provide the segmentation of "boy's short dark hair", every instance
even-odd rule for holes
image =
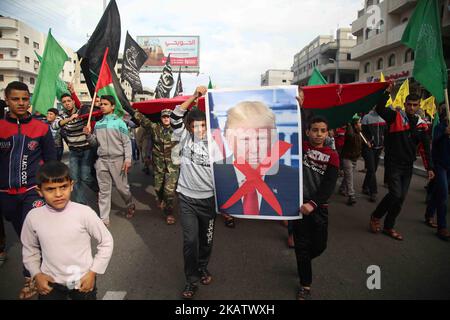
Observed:
[[[63,98],[68,97],[72,99],[72,96],[71,95],[67,93],[63,93],[60,98],[60,100],[61,102]]]
[[[319,123],[325,123],[328,130],[329,124],[326,118],[321,116],[315,116],[309,121],[307,129],[311,129],[312,124]]]
[[[5,94],[8,98],[12,90],[27,91],[29,95],[30,93],[28,86],[24,83],[19,81],[12,81],[14,82],[10,82],[5,89]]]
[[[54,108],[49,108],[51,109],[48,109],[47,113],[50,112],[55,113],[53,114],[58,115],[59,114],[58,109]]]
[[[116,103],[114,97],[111,95],[102,95],[101,98],[102,99],[109,101],[113,107]]]
[[[206,116],[205,112],[202,111],[197,108],[192,108],[190,112],[188,113],[186,123],[187,121],[187,126],[189,127],[192,122],[195,121],[206,121]]]
[[[59,161],[53,160],[48,162],[44,163],[44,165],[40,167],[37,173],[37,183],[39,187],[44,183],[61,183],[67,181],[72,181],[69,168],[63,163]]]
[[[405,102],[412,101],[416,101],[421,100],[421,97],[418,95],[414,93],[410,94],[406,97]]]

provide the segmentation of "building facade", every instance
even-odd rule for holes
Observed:
[[[359,79],[364,82],[378,81],[382,72],[387,80],[396,80],[399,84],[404,80],[412,77],[412,73],[414,65],[414,51],[401,43],[401,39],[409,20],[417,4],[417,0],[387,0],[383,1],[371,0],[366,0],[364,8],[358,12],[358,17],[352,24],[352,34],[357,37],[357,45],[351,50],[352,59],[360,62]],[[448,67],[450,60],[450,0],[440,1],[444,53]]]
[[[291,85],[293,78],[294,75],[292,71],[288,70],[282,70],[270,69],[265,72],[265,73],[261,75],[261,86],[270,86],[287,85]]]
[[[314,68],[317,68],[329,83],[350,83],[358,80],[359,66],[359,62],[352,61],[351,50],[356,44],[356,39],[352,34],[352,28],[339,28],[336,33],[336,37],[329,35],[321,35],[316,38],[299,52],[294,57],[294,62],[291,69],[294,74],[292,84],[302,85],[306,85],[313,72]]]
[[[15,81],[20,81],[27,84],[31,93],[33,93],[38,75],[40,64],[35,54],[35,50],[42,57],[45,46],[47,35],[34,29],[26,24],[16,19],[0,16],[0,97],[4,99],[4,91],[8,83]],[[60,74],[60,78],[67,83],[72,82],[75,90],[79,98],[82,103],[91,103],[91,98],[83,76],[77,66],[77,53],[57,40],[70,58],[64,65],[63,69]],[[123,81],[122,86],[128,99],[131,101],[131,87],[127,81]],[[122,60],[120,56],[115,68],[119,78],[121,70]]]

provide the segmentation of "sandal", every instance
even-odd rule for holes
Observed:
[[[379,233],[381,230],[380,219],[374,218],[376,217],[371,216],[370,221],[370,229],[372,233]]]
[[[0,250],[0,266],[4,264],[3,263],[7,260],[7,256],[6,251],[2,250],[1,252]]]
[[[302,286],[301,286],[298,291],[297,294],[297,300],[303,301],[304,300],[311,300],[311,290],[309,287],[308,289]]]
[[[172,225],[176,223],[176,220],[174,216],[173,215],[169,215],[166,217],[166,221],[167,225]]]
[[[19,299],[23,300],[32,298],[34,296],[37,294],[37,290],[34,282],[31,278],[27,277],[25,277],[25,282],[24,286],[21,291],[19,295]]]
[[[235,228],[235,222],[233,217],[231,216],[226,215],[226,216],[224,215],[225,222],[224,222],[226,227],[231,228]]]
[[[184,289],[181,294],[182,298],[185,299],[192,299],[194,296],[198,288],[198,286],[192,283],[189,283],[188,285],[187,283]]]
[[[438,226],[434,221],[432,218],[426,218],[425,220],[425,224],[430,227],[433,228],[437,228]]]
[[[200,280],[201,284],[205,285],[209,285],[212,281],[212,276],[209,272],[208,270],[204,269],[205,270],[200,270],[201,277]]]
[[[393,229],[384,229],[383,232],[385,234],[396,240],[400,240],[399,241],[403,240],[403,239],[402,235],[395,230]]]
[[[127,211],[126,218],[130,219],[134,217],[136,208],[135,204],[130,204],[132,205],[128,206]]]

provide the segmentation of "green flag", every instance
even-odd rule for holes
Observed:
[[[210,76],[209,79],[208,89],[213,89],[213,85],[212,84]]]
[[[59,101],[63,94],[68,94],[70,95],[67,85],[59,76],[56,80],[56,97]],[[42,57],[35,51],[34,51],[37,58],[40,63],[42,63]]]
[[[444,58],[443,53],[440,12],[438,4],[438,0],[420,0],[402,36],[401,42],[415,51],[415,60],[413,72],[413,77],[427,89],[436,99],[438,103],[444,102],[444,91],[447,86],[447,69]]]
[[[31,103],[33,107],[33,112],[38,112],[41,114],[46,114],[48,109],[53,107],[56,94],[56,81],[60,72],[63,68],[64,64],[69,58],[61,46],[56,41],[53,37],[50,29],[48,33],[47,39],[38,76]]]
[[[321,85],[328,84],[328,83],[318,69],[315,67],[311,76],[308,82],[307,86]]]

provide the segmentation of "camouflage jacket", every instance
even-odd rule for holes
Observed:
[[[144,115],[136,111],[134,117],[139,121],[140,125],[150,133],[153,145],[152,150],[152,158],[155,165],[159,167],[166,167],[171,171],[178,170],[179,160],[179,154],[178,141],[172,141],[173,128],[164,128],[162,124],[153,122]]]

